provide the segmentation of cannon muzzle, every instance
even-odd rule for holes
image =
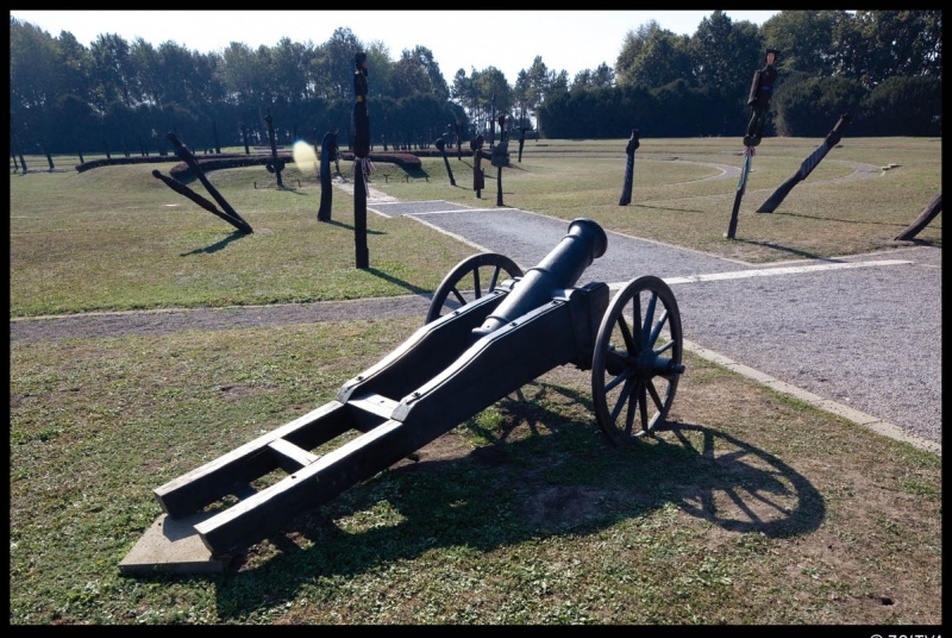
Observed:
[[[607,235],[600,225],[591,219],[581,218],[572,221],[567,234],[553,250],[535,267],[530,269],[517,283],[495,311],[489,315],[481,326],[472,330],[476,336],[484,336],[524,314],[548,302],[561,290],[574,286],[585,269],[597,258],[603,255],[607,247]]]

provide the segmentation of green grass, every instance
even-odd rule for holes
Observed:
[[[373,259],[367,271],[354,268],[353,207],[343,193],[334,198],[333,224],[316,223],[320,189],[313,183],[292,191],[266,187],[268,174],[259,167],[209,174],[211,183],[256,231],[248,236],[153,178],[151,165],[102,168],[82,173],[32,173],[11,177],[11,316],[112,310],[284,303],[396,295],[435,289],[445,272],[470,252],[469,247],[431,231],[426,256],[408,248],[420,240],[420,224],[408,219],[384,220],[372,214],[368,222],[368,241]],[[197,181],[193,190],[210,199]],[[165,174],[172,164],[156,167]]]
[[[10,343],[10,624],[765,624],[919,626],[941,624],[941,457],[889,439],[754,383],[691,354],[670,416],[678,427],[623,449],[609,447],[594,425],[589,375],[573,368],[556,369],[456,427],[422,451],[420,462],[401,462],[317,510],[303,512],[287,530],[249,548],[225,574],[203,577],[123,577],[117,565],[161,512],[151,490],[331,400],[341,384],[391,351],[421,325],[422,316],[222,331]],[[285,172],[286,191],[278,191],[262,167],[209,173],[209,179],[256,230],[252,236],[235,236],[225,222],[192,204],[150,175],[172,164],[45,172],[38,157],[27,175],[11,175],[11,317],[146,308],[219,306],[382,296],[430,291],[472,248],[409,219],[370,217],[370,270],[353,268],[352,199],[336,191],[332,225],[315,221],[320,191],[315,179]],[[522,163],[503,171],[506,204],[564,218],[591,217],[613,230],[753,261],[887,249],[941,187],[940,140],[844,140],[772,216],[752,211],[820,141],[766,139],[757,154],[735,242],[723,239],[737,180],[702,181],[713,169],[664,158],[741,165],[729,140],[644,140],[636,155],[633,205],[618,208],[626,142],[527,142]],[[440,160],[424,160],[431,178],[406,181],[395,169],[379,164],[373,186],[402,199],[445,199],[477,204],[461,162],[452,159],[458,188],[450,187]],[[809,184],[851,172],[833,159],[897,166],[865,181]],[[921,240],[941,246],[941,215],[922,234]],[[489,162],[482,205],[495,204],[495,178]]]

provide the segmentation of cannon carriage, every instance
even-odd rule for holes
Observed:
[[[149,532],[165,538],[161,559],[133,550],[121,566],[128,572],[168,568],[188,572],[199,566],[194,558],[181,558],[172,546],[186,538],[200,539],[205,557],[211,564],[283,528],[298,512],[318,506],[412,454],[452,428],[557,366],[571,365],[590,372],[596,421],[611,442],[618,444],[661,426],[669,411],[683,370],[681,317],[669,286],[653,275],[631,280],[610,298],[609,285],[600,281],[574,286],[587,267],[607,250],[607,234],[595,221],[576,218],[558,245],[535,267],[524,273],[512,259],[496,253],[481,253],[468,258],[448,273],[434,294],[423,326],[389,354],[342,385],[334,400],[154,490],[164,513]],[[139,544],[155,549],[160,539],[145,537]]]

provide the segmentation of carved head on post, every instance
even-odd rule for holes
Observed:
[[[626,149],[626,155],[633,155],[635,150],[639,147],[640,143],[639,138],[639,130],[634,128],[633,127]]]
[[[485,140],[484,136],[482,134],[478,134],[477,137],[470,141],[470,149],[474,152],[481,150],[484,144]]]
[[[326,156],[327,160],[335,160],[339,158],[339,150],[337,138],[338,135],[336,130],[326,132],[321,143],[322,157]]]
[[[367,75],[368,74],[366,53],[359,51],[354,55],[355,72],[353,78],[355,100],[352,118],[352,122],[354,138],[353,147],[355,158],[362,160],[368,158],[370,151],[370,130],[367,97],[368,88]],[[365,172],[369,174],[370,165],[365,163],[364,166]]]
[[[354,58],[355,70],[355,74],[359,73],[364,76],[368,76],[367,57],[365,52],[360,51],[355,54]]]

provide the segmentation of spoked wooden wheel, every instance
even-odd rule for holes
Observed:
[[[522,277],[523,273],[516,263],[506,256],[495,253],[480,253],[467,258],[462,261],[448,273],[435,292],[425,322],[430,323],[441,316],[450,312],[493,291],[503,280]]]
[[[653,430],[665,420],[674,398],[680,376],[684,371],[682,360],[683,339],[680,314],[675,298],[669,287],[658,277],[644,276],[630,282],[615,295],[602,319],[597,336],[592,364],[592,389],[597,422],[611,441],[618,443]]]

